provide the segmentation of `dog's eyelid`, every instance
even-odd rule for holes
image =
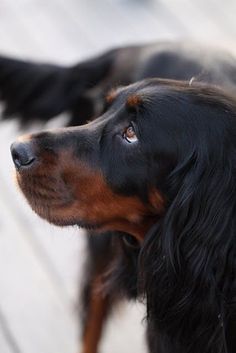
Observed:
[[[131,116],[130,124],[132,124],[135,129],[136,134],[140,137],[141,133],[141,124],[142,118],[139,113],[138,110],[137,112],[133,112],[133,114]]]

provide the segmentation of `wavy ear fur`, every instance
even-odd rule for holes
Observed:
[[[147,236],[142,251],[140,261],[141,271],[143,275],[143,288],[147,302],[147,318],[154,335],[158,334],[160,346],[158,352],[173,353],[231,353],[229,339],[227,351],[226,349],[227,331],[232,316],[236,311],[236,225],[235,159],[234,152],[225,154],[217,155],[214,160],[204,160],[194,153],[172,172],[168,179],[169,207],[162,221],[156,224]]]

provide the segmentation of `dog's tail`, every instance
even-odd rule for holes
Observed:
[[[70,67],[65,67],[49,64],[36,63],[0,56],[0,99],[3,104],[3,108],[2,119],[8,119],[14,117],[18,118],[22,126],[26,125],[33,120],[39,120],[43,122],[64,112],[70,112],[73,116],[73,109],[79,103],[76,101],[85,95],[87,90],[91,88],[104,78],[110,69],[112,62],[112,51],[101,56],[78,64]]]

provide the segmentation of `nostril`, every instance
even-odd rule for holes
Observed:
[[[12,154],[13,161],[16,167],[19,168],[21,165],[19,154],[14,150],[13,149]]]
[[[32,164],[34,162],[35,158],[33,152],[29,142],[25,143],[16,142],[11,145],[11,152],[13,161],[17,169],[18,169],[21,167],[28,166]]]

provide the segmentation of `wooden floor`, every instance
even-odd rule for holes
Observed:
[[[0,353],[73,353],[78,352],[79,341],[78,336],[76,304],[82,264],[84,259],[84,237],[74,228],[60,230],[38,219],[29,208],[21,195],[17,192],[13,177],[13,169],[9,152],[9,145],[19,133],[13,123],[1,123],[0,128],[0,307]],[[22,57],[68,64],[90,56],[112,46],[122,45],[126,43],[137,43],[163,39],[187,38],[191,40],[207,41],[236,50],[236,0],[230,0],[149,0],[16,0],[0,0],[0,53]],[[140,305],[134,304],[119,310],[114,319],[109,325],[102,346],[102,353],[145,353],[143,340],[144,326],[141,322],[143,315],[143,309]]]

